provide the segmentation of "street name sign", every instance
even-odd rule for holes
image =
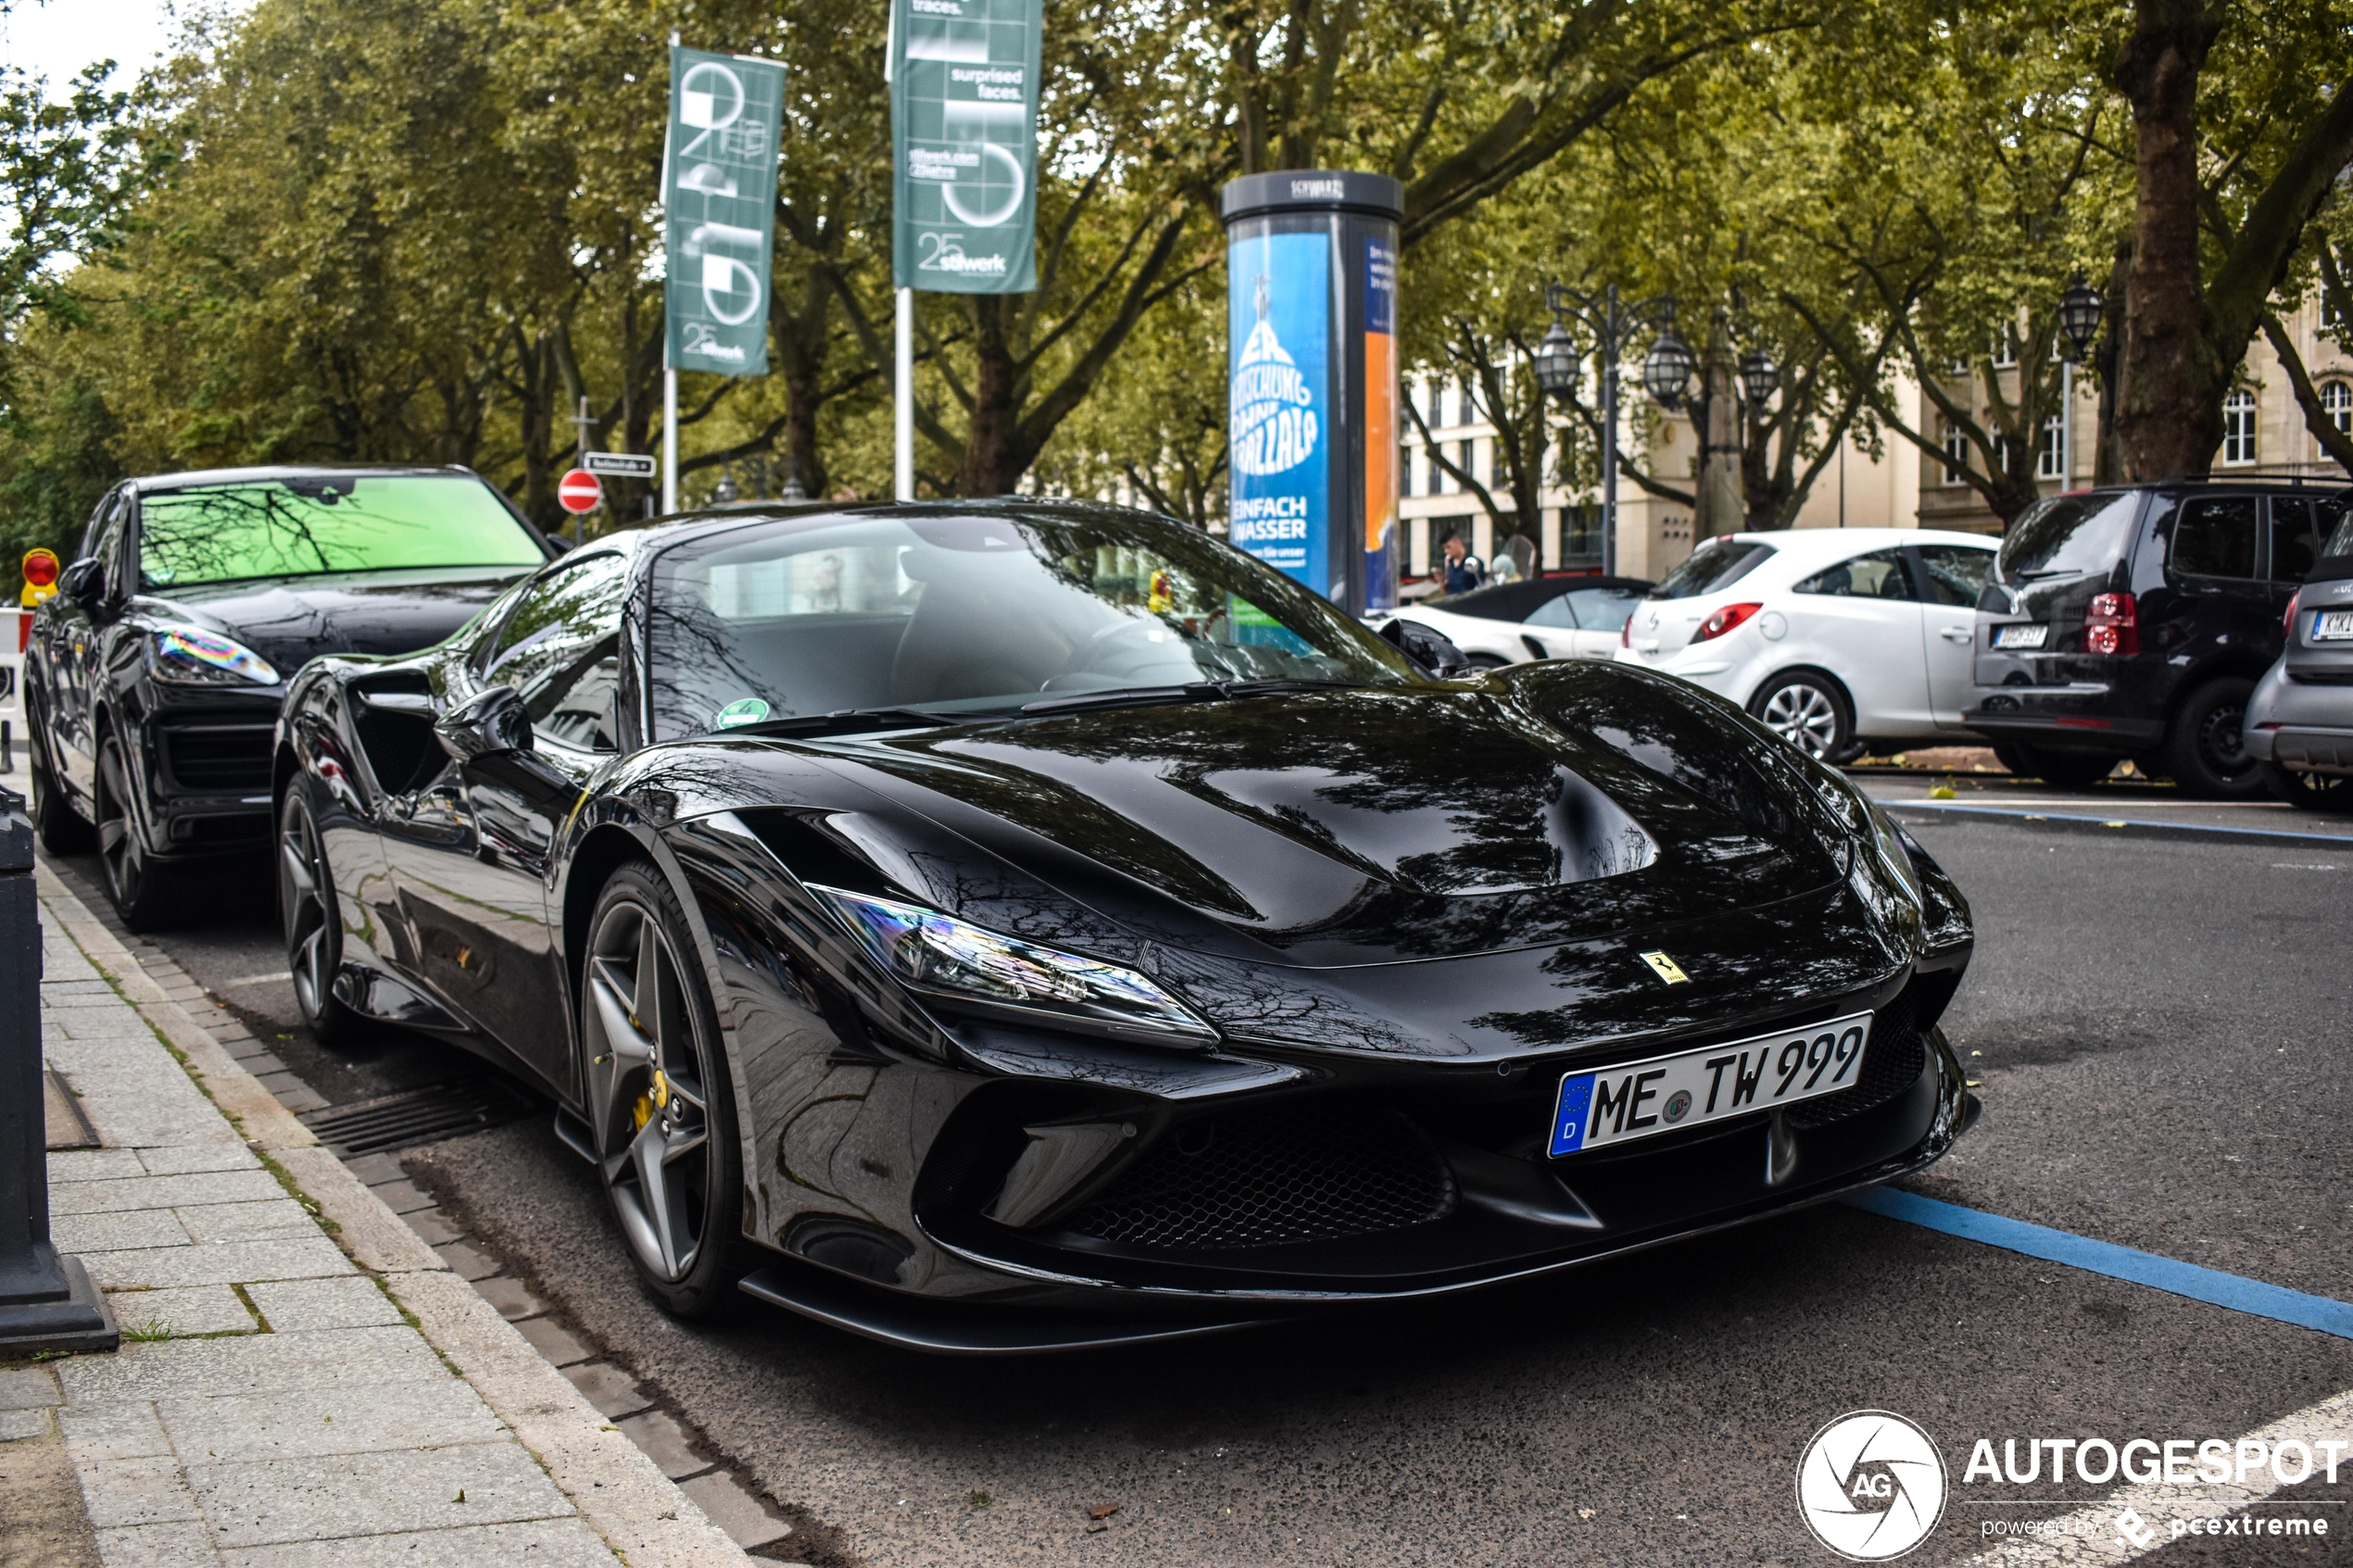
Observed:
[[[652,455],[592,451],[585,455],[585,470],[590,474],[652,480],[657,475],[657,460]]]
[[[1024,293],[1035,289],[1036,132],[1043,0],[891,0],[891,103],[894,158],[894,283],[902,289],[966,294]]]
[[[595,509],[602,501],[602,486],[596,474],[585,470],[576,468],[566,472],[558,485],[558,497],[560,504],[566,511],[575,514],[584,514]]]
[[[663,197],[666,236],[667,363],[673,369],[739,376],[767,373],[767,324],[785,69],[775,61],[673,46],[670,120],[664,157]]]

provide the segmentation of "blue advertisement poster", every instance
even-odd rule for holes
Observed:
[[[1327,362],[1329,328],[1329,240],[1322,233],[1277,233],[1238,239],[1229,245],[1229,340],[1230,542],[1324,595],[1344,591],[1344,583],[1333,582],[1327,542],[1329,466],[1325,446],[1333,425]]]

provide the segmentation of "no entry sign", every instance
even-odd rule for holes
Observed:
[[[598,476],[576,467],[563,476],[558,487],[558,498],[563,508],[572,513],[584,514],[595,509],[602,501],[601,485]]]

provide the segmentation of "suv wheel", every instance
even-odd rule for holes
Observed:
[[[94,841],[93,826],[73,809],[60,789],[49,755],[46,729],[37,710],[29,710],[27,742],[31,819],[42,847],[53,854],[69,855],[87,852]]]
[[[1833,678],[1814,670],[1797,670],[1783,672],[1767,683],[1750,700],[1749,711],[1768,729],[1818,759],[1838,765],[1851,759],[1854,738],[1852,709],[1843,689]]]
[[[2244,748],[2241,725],[2255,683],[2245,678],[2228,677],[2209,681],[2192,691],[2176,711],[2162,749],[2165,769],[2185,795],[2199,798],[2243,799],[2261,794],[2266,785],[2257,761]]]
[[[95,827],[105,888],[123,925],[134,933],[153,929],[164,921],[170,897],[168,871],[151,859],[132,805],[136,787],[120,738],[109,731],[101,741],[96,770]]]
[[[2258,765],[2266,788],[2279,800],[2303,809],[2332,813],[2353,813],[2353,776],[2328,774],[2291,770],[2269,761]]]
[[[2113,771],[2120,759],[2110,756],[2054,751],[2020,745],[2014,747],[2021,766],[2012,770],[2059,787],[2087,787],[2106,780]]]

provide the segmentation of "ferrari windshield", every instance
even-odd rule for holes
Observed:
[[[1039,510],[1033,512],[905,512],[775,521],[693,541],[664,553],[653,571],[648,678],[657,738],[872,708],[978,716],[1101,694],[1270,681],[1361,685],[1403,684],[1416,678],[1402,655],[1317,595],[1193,528],[1149,518]]]
[[[153,493],[141,499],[140,569],[143,586],[153,589],[248,579],[401,569],[478,567],[521,570],[544,564],[546,553],[483,481],[470,474],[327,474]]]

